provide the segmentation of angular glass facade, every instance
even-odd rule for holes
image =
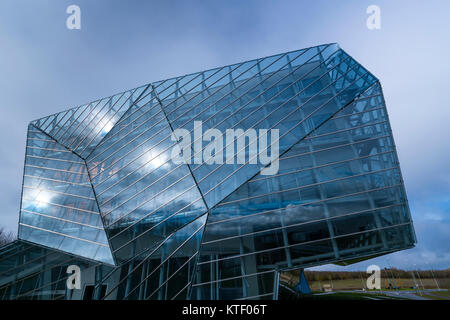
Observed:
[[[335,44],[327,44],[205,71],[157,82],[31,122],[28,132],[18,241],[3,248],[0,254],[0,299],[276,299],[279,271],[331,263],[345,263],[412,247],[415,237],[394,143],[379,80]],[[76,263],[87,276],[81,291],[64,289],[67,273],[60,271]],[[190,134],[193,138],[183,162],[173,161],[173,152]],[[204,132],[227,133],[227,138],[216,143],[212,153]],[[233,156],[223,161],[201,161],[206,155],[221,156],[230,150]],[[272,160],[263,164],[252,160],[264,154]],[[253,143],[260,145],[258,156],[250,151]],[[271,141],[262,151],[262,136]],[[239,152],[243,151],[243,161],[233,161]],[[174,133],[181,129],[188,134],[181,138]],[[252,129],[259,134],[258,140],[250,134]],[[276,170],[266,171],[276,163]],[[229,130],[235,134],[228,139]]]

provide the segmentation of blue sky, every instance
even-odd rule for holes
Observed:
[[[1,0],[0,7],[0,108],[0,178],[0,224],[15,232],[17,227],[27,123],[31,120],[153,81],[250,59],[335,41],[381,80],[395,139],[418,240],[416,248],[358,264],[350,268],[363,268],[372,263],[408,268],[449,268],[450,263],[450,145],[447,140],[450,135],[450,40],[449,1],[391,1],[371,0],[321,1],[279,1],[249,0],[205,1],[35,0]],[[366,8],[373,3],[381,8],[381,30],[369,30],[366,26]],[[65,23],[68,16],[66,9],[71,3],[81,7],[81,30],[68,30]]]

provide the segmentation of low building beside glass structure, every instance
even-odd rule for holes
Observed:
[[[0,248],[0,299],[278,299],[279,272],[332,263],[348,264],[412,247],[416,241],[394,142],[379,80],[335,44],[327,44],[155,82],[33,121],[28,126],[19,226],[18,240]],[[214,129],[225,134],[230,128],[238,132],[231,144],[223,139],[222,149],[214,151],[215,156],[228,147],[245,151],[245,162],[208,163],[196,161],[197,152],[207,149],[208,141],[195,141],[194,121],[202,121],[202,130]],[[267,165],[251,161],[249,128],[260,132],[278,128],[277,172],[262,174]],[[173,151],[184,139],[173,134],[179,128],[193,135],[191,161],[177,163],[172,160]],[[81,289],[67,288],[68,266],[80,267]],[[275,155],[273,144],[266,153]],[[265,136],[273,143],[275,135]]]

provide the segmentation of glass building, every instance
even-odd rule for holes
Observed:
[[[18,240],[0,248],[0,299],[278,299],[279,272],[331,263],[349,264],[414,246],[416,241],[390,125],[379,80],[335,44],[327,44],[155,82],[33,121],[28,126]],[[68,289],[66,283],[71,274],[66,271],[73,264],[81,269],[81,289]],[[191,142],[183,151],[183,162],[173,161],[173,153],[192,137]],[[269,164],[252,160],[263,154],[271,159]],[[203,161],[207,151],[219,161]],[[259,144],[258,155],[250,152],[252,143]],[[214,138],[207,139],[204,132],[215,132]],[[179,128],[188,134],[181,137],[175,134]],[[276,162],[276,171],[264,172]],[[200,137],[195,123],[202,123]],[[261,151],[264,139],[271,142]],[[257,140],[251,133],[252,129],[260,135]],[[238,150],[245,158],[238,162]],[[228,139],[217,140],[221,134]]]

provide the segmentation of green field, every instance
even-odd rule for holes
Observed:
[[[433,300],[450,300],[450,291],[437,291],[435,292],[422,294],[424,295],[422,296]]]
[[[434,279],[421,279],[421,281],[416,280],[416,282],[412,279],[395,279],[395,282],[391,277],[390,279],[382,278],[381,281],[381,290],[387,290],[394,289],[395,286],[399,289],[409,289],[414,288],[415,284],[417,284],[421,290],[423,286],[423,288],[428,289],[437,289],[438,287],[442,289],[446,288],[450,288],[450,279],[436,279],[436,283]],[[365,280],[357,279],[347,279],[343,280],[331,280],[315,281],[309,282],[310,287],[312,291],[318,292],[323,291],[323,285],[329,285],[334,291],[341,290],[360,290],[366,287]]]
[[[321,272],[319,277],[316,272],[316,274],[310,272],[305,274],[312,292],[323,292],[325,287],[330,287],[332,291],[353,290],[357,290],[366,289],[366,280],[367,275],[364,273],[354,273],[352,278],[345,275],[345,273]],[[381,290],[410,290],[416,286],[417,286],[421,289],[450,289],[450,278],[419,278],[414,279],[412,278],[402,278],[398,277],[394,278],[391,275],[390,277],[381,277]],[[287,272],[281,274],[280,281],[290,287],[292,287],[297,283],[299,278],[297,272]],[[359,277],[354,277],[356,275]]]

